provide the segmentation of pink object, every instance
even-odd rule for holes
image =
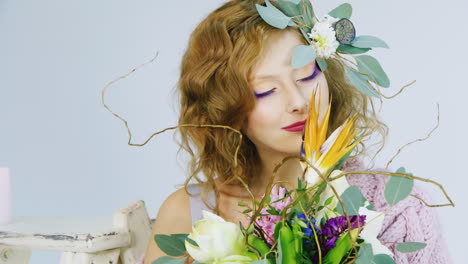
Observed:
[[[9,168],[4,168],[0,167],[0,225],[8,224],[11,220],[11,191],[10,176],[10,172]]]
[[[263,216],[256,220],[256,224],[264,231],[267,242],[271,245],[274,243],[274,231],[276,223],[281,220],[281,217],[276,215],[269,215],[267,216]],[[271,191],[270,196],[271,204],[274,208],[280,212],[283,211],[284,208],[292,203],[292,199],[293,198],[289,197],[277,202],[273,202],[285,197],[286,189],[278,185],[274,185]],[[267,209],[269,208],[263,208],[259,214],[268,214]]]
[[[382,228],[378,238],[381,242],[423,242],[428,245],[423,249],[413,253],[402,253],[397,251],[395,244],[388,244],[389,249],[394,253],[394,258],[397,264],[448,264],[453,263],[448,253],[443,234],[443,230],[439,222],[436,208],[427,207],[420,201],[413,197],[409,197],[390,208],[387,203],[384,196],[385,185],[383,179],[389,176],[379,175],[377,171],[386,172],[390,172],[389,170],[381,169],[372,169],[376,174],[367,175],[355,174],[347,175],[346,177],[350,185],[354,185],[358,187],[362,193],[374,207],[374,211],[386,211]],[[348,159],[340,170],[347,171],[367,171],[360,160],[354,159]],[[418,187],[418,183],[417,180],[411,193],[423,199],[429,203],[432,203],[427,194]]]

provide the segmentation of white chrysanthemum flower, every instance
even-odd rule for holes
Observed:
[[[333,24],[339,21],[339,19],[331,16],[329,15],[325,15],[323,18],[323,20],[319,22],[327,22],[331,24]]]
[[[308,35],[312,40],[312,44],[314,47],[317,57],[322,58],[328,58],[335,52],[339,45],[339,43],[336,39],[335,31],[332,24],[339,20],[330,16],[325,16],[323,20],[315,24],[312,30]]]

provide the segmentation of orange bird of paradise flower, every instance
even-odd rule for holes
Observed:
[[[321,125],[319,122],[319,115],[315,106],[315,92],[313,92],[310,102],[310,106],[304,133],[303,149],[300,154],[324,176],[328,175],[330,171],[342,157],[355,147],[360,141],[362,137],[352,142],[357,133],[355,127],[356,113],[353,117],[349,118],[327,138],[326,137],[329,124],[331,105],[331,99]],[[301,163],[307,170],[305,178],[308,184],[314,184],[318,182],[320,178],[316,171],[306,162]],[[320,109],[320,100],[319,107]]]

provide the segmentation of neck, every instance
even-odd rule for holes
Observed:
[[[282,163],[283,159],[288,156],[293,156],[293,155],[274,153],[265,151],[259,152],[261,163],[261,169],[260,174],[255,177],[252,182],[251,188],[255,196],[262,196],[264,193],[273,176],[274,176],[274,183],[279,182],[285,186],[289,190],[297,187],[297,180],[300,175],[303,172],[298,159],[290,159]],[[273,172],[279,164],[281,164],[280,168],[274,174]]]

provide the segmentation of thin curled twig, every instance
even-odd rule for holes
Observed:
[[[430,138],[433,132],[439,127],[440,123],[440,113],[439,104],[437,104],[437,120],[436,124],[427,135],[426,137],[417,139],[407,143],[398,149],[397,153],[387,162],[386,168],[387,170],[389,166],[393,161],[401,152],[404,148],[412,144],[417,142],[421,142],[426,140]]]
[[[450,206],[455,207],[455,205],[443,186],[439,183],[435,181],[428,179],[423,178],[407,174],[401,173],[382,172],[376,171],[371,172],[369,171],[347,171],[339,174],[338,175],[331,178],[330,181],[335,180],[350,174],[363,174],[370,175],[379,174],[389,176],[397,176],[419,180],[424,182],[433,184],[440,188],[443,193],[445,197],[449,202],[450,203],[445,204],[441,204],[431,205],[426,202],[424,202],[425,205],[429,207],[443,207]],[[418,199],[422,200],[422,197]]]

